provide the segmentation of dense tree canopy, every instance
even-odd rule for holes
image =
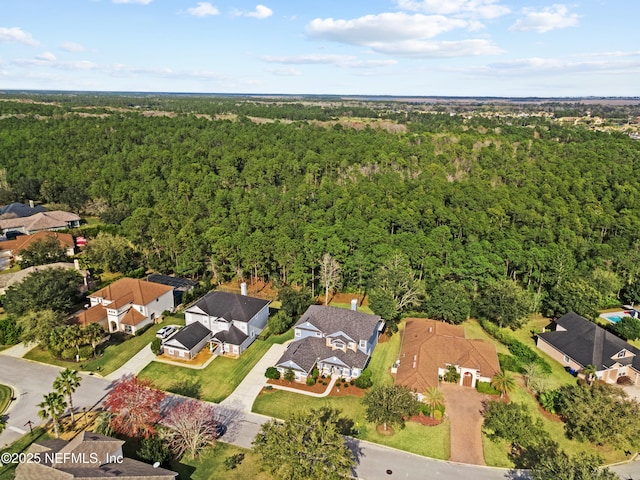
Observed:
[[[217,281],[255,277],[308,288],[319,294],[319,259],[328,251],[340,266],[343,288],[378,293],[379,304],[394,307],[392,289],[381,288],[380,270],[398,251],[406,258],[410,276],[427,295],[444,281],[462,284],[475,300],[494,281],[508,278],[531,295],[533,309],[558,315],[575,306],[591,315],[594,303],[609,302],[617,286],[635,284],[640,278],[640,143],[621,134],[592,131],[538,116],[496,118],[455,114],[473,107],[454,106],[430,107],[387,102],[344,105],[328,103],[306,107],[296,101],[276,102],[221,98],[36,96],[42,104],[18,102],[10,95],[0,105],[0,164],[5,170],[6,185],[0,185],[0,197],[7,201],[24,199],[51,202],[112,222],[116,233],[132,243],[144,266],[198,278],[208,272]],[[390,128],[353,128],[336,123],[338,116],[362,116],[361,126],[384,119]],[[147,114],[159,109],[177,113],[170,115]],[[249,116],[289,121],[251,121]],[[543,107],[553,111],[562,108],[556,104]],[[511,115],[516,107],[506,106],[503,110]],[[537,108],[520,105],[522,113]],[[627,298],[637,298],[629,288]],[[602,109],[613,119],[613,110]]]

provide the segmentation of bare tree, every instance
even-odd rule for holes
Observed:
[[[215,418],[213,407],[206,403],[195,400],[186,400],[181,402],[176,406],[171,408],[168,414],[161,422],[163,426],[167,427],[165,434],[172,452],[179,458],[188,451],[192,459],[196,457],[201,450],[207,446],[214,444],[219,435],[220,430],[219,423]]]
[[[325,253],[323,257],[320,261],[320,279],[325,289],[325,305],[328,305],[328,301],[329,291],[339,286],[341,278],[340,272],[341,268],[339,264],[329,253]]]

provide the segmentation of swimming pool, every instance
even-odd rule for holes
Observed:
[[[600,317],[612,323],[616,323],[620,322],[623,317],[627,316],[631,316],[632,312],[628,311],[620,311],[616,312],[613,312],[601,314]]]

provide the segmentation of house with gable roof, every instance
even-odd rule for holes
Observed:
[[[569,312],[553,322],[553,331],[544,332],[537,335],[536,343],[538,348],[566,367],[578,372],[588,365],[595,365],[597,378],[608,383],[615,383],[620,376],[628,376],[635,385],[640,384],[640,350],[591,321],[573,312]]]
[[[91,307],[75,315],[74,320],[81,325],[85,326],[91,323],[98,323],[111,333],[121,331],[128,334],[132,334],[161,317],[163,312],[173,310],[174,306],[173,287],[131,278],[121,278],[115,282],[89,295]]]
[[[73,256],[75,253],[75,246],[73,236],[69,234],[49,231],[41,231],[33,234],[17,236],[14,240],[0,241],[0,256],[4,257],[13,258],[16,262],[21,260],[21,252],[30,248],[37,242],[45,241],[51,238],[57,241],[61,248],[64,249],[67,256]]]
[[[122,448],[125,442],[118,439],[91,432],[84,431],[70,441],[59,439],[48,440],[31,444],[27,452],[27,458],[36,458],[40,461],[22,462],[16,467],[15,476],[16,480],[73,480],[94,480],[104,478],[109,479],[118,478],[128,480],[175,480],[178,473],[125,457]]]
[[[200,322],[194,322],[183,328],[167,340],[163,342],[162,346],[165,354],[169,356],[184,360],[191,360],[209,343],[212,336],[212,332]]]
[[[0,229],[6,233],[8,231],[15,231],[27,234],[31,234],[45,230],[50,231],[61,230],[70,228],[79,227],[81,218],[77,215],[73,213],[62,211],[52,211],[48,212],[39,212],[31,216],[5,219],[0,220]]]
[[[211,341],[219,345],[222,354],[241,355],[265,328],[269,317],[269,307],[270,301],[247,296],[244,287],[242,294],[219,291],[213,291],[208,293],[185,310],[185,321],[187,326],[198,321],[212,332]]]
[[[283,374],[289,367],[294,371],[297,381],[305,381],[315,366],[322,374],[329,375],[335,374],[347,379],[358,378],[366,366],[377,343],[379,335],[384,327],[384,322],[380,316],[335,307],[312,305],[305,312],[294,326],[294,341],[274,366]]]

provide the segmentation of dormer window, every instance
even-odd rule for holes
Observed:
[[[367,346],[367,340],[360,340],[359,343],[359,347],[362,348],[366,348]]]
[[[626,350],[623,350],[619,352],[617,356],[619,358],[624,358],[626,354]]]
[[[344,349],[345,347],[345,343],[339,340],[334,340],[333,345],[334,348],[340,349]]]

